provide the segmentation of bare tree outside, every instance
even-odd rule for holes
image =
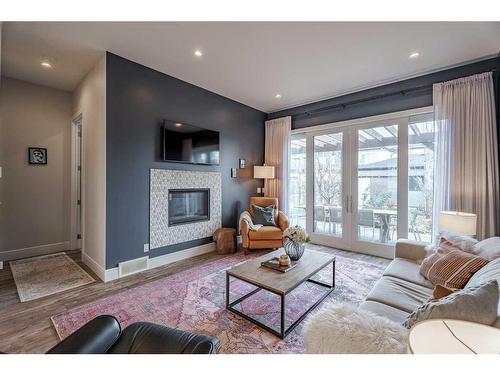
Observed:
[[[324,205],[341,205],[341,194],[342,190],[341,181],[341,156],[339,151],[328,151],[326,152],[317,153],[315,160],[315,185],[316,203],[320,203]]]

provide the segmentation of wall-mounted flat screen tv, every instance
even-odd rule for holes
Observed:
[[[219,140],[219,132],[179,122],[164,120],[162,131],[163,161],[197,164],[214,165],[219,165],[219,155],[220,151]]]

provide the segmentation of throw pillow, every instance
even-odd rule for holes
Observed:
[[[439,299],[447,296],[454,292],[455,291],[444,287],[440,285],[436,285],[433,291],[433,294],[430,300],[437,300]]]
[[[449,231],[440,231],[436,238],[435,242],[428,247],[434,250],[437,250],[442,242],[447,241],[457,248],[465,252],[474,253],[474,247],[478,242],[477,240],[469,236],[462,235]]]
[[[399,324],[386,318],[369,311],[361,309],[353,305],[335,302],[327,305],[309,317],[304,326],[303,330],[306,353],[327,354],[338,354],[342,353],[359,354],[391,354],[406,353],[407,346],[408,330]]]
[[[456,248],[446,240],[440,246],[436,252],[422,261],[420,268],[420,273],[434,285],[440,285],[450,289],[462,289],[467,283],[470,278],[480,269],[486,265],[488,261],[480,257],[460,250]]]
[[[267,226],[272,226],[276,227],[275,218],[275,209],[273,205],[264,208],[256,205],[252,204],[253,218],[253,223],[262,225]]]
[[[477,255],[482,257],[490,261],[500,257],[500,237],[492,237],[479,242],[474,246],[474,251]]]
[[[424,304],[411,314],[403,324],[404,327],[409,328],[413,327],[418,322],[430,319],[453,319],[470,321],[491,326],[497,320],[497,312],[499,297],[498,282],[495,280],[491,280],[477,286],[466,288],[453,293],[448,296],[435,301],[431,301]]]

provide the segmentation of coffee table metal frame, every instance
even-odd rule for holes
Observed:
[[[313,272],[284,293],[278,293],[261,285],[257,286],[256,284],[240,278],[234,275],[230,275],[230,270],[226,271],[226,308],[230,311],[246,319],[260,327],[283,339],[296,328],[296,327],[307,315],[311,311],[321,303],[335,288],[335,258],[333,258],[331,262],[329,262],[322,267]],[[279,332],[271,327],[269,327],[241,311],[235,309],[233,306],[237,305],[263,289],[266,290],[280,297],[281,301],[280,316],[280,330]],[[285,309],[286,295],[288,294],[304,283],[305,282],[309,282],[328,288],[317,301],[311,306],[297,319],[287,328],[285,328]],[[230,279],[231,277],[252,285],[257,287],[254,290],[230,303],[229,290],[230,292]],[[331,264],[332,266],[332,284],[330,284],[310,278]],[[292,270],[288,272],[294,272]]]

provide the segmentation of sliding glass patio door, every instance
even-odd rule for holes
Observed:
[[[407,118],[391,120],[361,125],[351,130],[354,141],[353,155],[351,168],[354,172],[354,177],[351,181],[352,200],[354,208],[352,212],[354,222],[350,245],[350,249],[359,249],[363,252],[386,257],[391,257],[394,244],[398,237],[398,228],[406,226],[403,220],[406,216],[406,206],[398,203],[406,201],[404,194],[407,190],[407,179],[405,171],[406,158],[404,150],[407,148],[404,143]]]
[[[432,120],[432,113],[424,112],[414,116],[407,115],[355,122],[326,125],[317,130],[292,134],[289,191],[290,222],[305,227],[314,243],[391,258],[394,244],[398,238],[412,238],[430,242],[432,230],[432,212],[434,141],[435,132]]]
[[[312,164],[309,169],[311,175],[309,179],[311,183],[308,190],[312,192],[306,216],[313,219],[308,221],[307,229],[315,242],[331,246],[344,248],[349,245],[349,220],[347,203],[348,179],[347,171],[348,159],[346,155],[346,131],[329,131],[323,133],[313,134],[308,138],[311,145],[311,158]]]

